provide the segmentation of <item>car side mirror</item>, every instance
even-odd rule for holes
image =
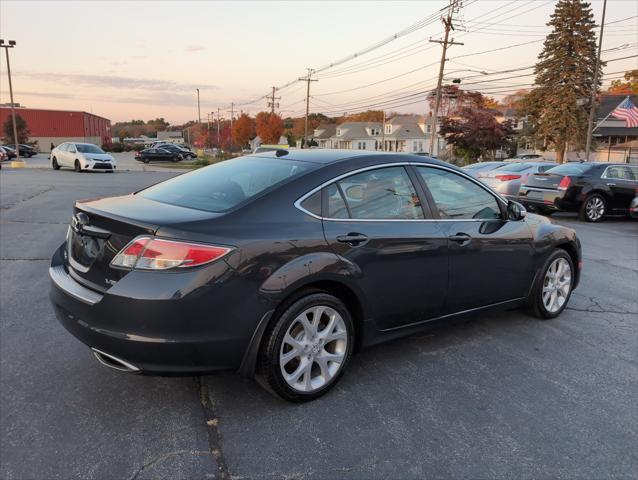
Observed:
[[[507,207],[507,211],[508,219],[514,221],[519,221],[526,217],[526,209],[520,203],[509,200]]]

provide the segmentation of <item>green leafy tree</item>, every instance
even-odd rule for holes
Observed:
[[[563,163],[568,147],[583,149],[586,143],[588,115],[587,109],[582,107],[578,100],[590,97],[593,86],[593,79],[596,66],[596,44],[595,25],[590,4],[580,0],[558,0],[548,25],[553,29],[546,38],[535,68],[535,87],[521,102],[522,112],[526,114],[534,137],[556,151],[556,158],[559,163]]]
[[[18,139],[18,143],[22,144],[27,143],[29,138],[30,132],[27,124],[25,120],[18,114],[16,114],[15,117]],[[3,126],[4,138],[4,142],[8,144],[14,144],[15,142],[13,127],[13,122],[12,117],[13,116],[9,115]]]

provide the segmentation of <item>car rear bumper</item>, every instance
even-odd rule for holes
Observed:
[[[77,282],[68,272],[64,261],[64,244],[54,255],[49,272],[51,279],[50,297],[58,320],[74,336],[89,347],[101,363],[116,369],[145,374],[176,375],[189,375],[238,368],[260,317],[245,318],[246,302],[235,310],[228,305],[232,302],[232,295],[221,295],[216,286],[198,285],[204,271],[185,273],[160,274],[156,282],[149,281],[151,272],[131,272],[104,293],[94,291]],[[214,279],[231,276],[230,267],[219,261],[212,272],[205,272]],[[130,368],[116,368],[127,364]]]
[[[553,189],[545,189],[538,187],[527,187],[525,186],[520,189],[517,201],[530,208],[543,208],[556,211],[573,211],[578,209],[577,203],[568,198],[565,191]]]

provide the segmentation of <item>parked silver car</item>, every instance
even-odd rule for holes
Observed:
[[[470,175],[475,178],[479,178],[484,175],[491,171],[502,167],[509,164],[503,161],[488,161],[484,162],[479,162],[462,167],[463,170]]]
[[[495,170],[491,170],[483,176],[479,177],[481,181],[496,191],[511,199],[516,199],[522,183],[526,180],[529,175],[537,173],[542,173],[558,165],[554,162],[520,162],[518,163],[509,163]]]

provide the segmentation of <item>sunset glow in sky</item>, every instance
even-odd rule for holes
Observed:
[[[0,4],[0,28],[2,39],[17,41],[17,47],[10,51],[15,101],[29,107],[93,111],[114,121],[163,117],[173,124],[197,118],[195,89],[200,88],[202,117],[221,106],[223,116],[232,101],[251,114],[266,109],[266,99],[246,104],[268,93],[272,86],[281,86],[305,74],[307,67],[318,68],[363,49],[446,7],[447,0],[400,2],[288,2],[173,2],[167,1],[107,2],[21,1],[3,0]],[[476,89],[497,97],[532,83],[531,69],[496,76],[492,72],[532,66],[540,50],[554,2],[541,0],[465,0],[453,37],[464,45],[451,48],[446,68],[449,78],[463,77],[462,87]],[[419,94],[435,85],[441,46],[427,41],[440,36],[442,28],[439,20],[431,24],[352,61],[320,73],[311,88],[311,111],[332,114],[358,111],[366,107],[420,113],[426,109],[424,96]],[[609,0],[603,58],[633,57],[607,64],[605,85],[626,70],[638,68],[638,2],[630,0]],[[299,115],[304,112],[305,84],[299,82],[278,92],[282,116]],[[4,54],[0,64],[0,103],[9,102]],[[592,2],[597,23],[601,19],[602,0]],[[480,52],[522,43],[527,44],[489,53]],[[480,70],[492,74],[482,80]]]

